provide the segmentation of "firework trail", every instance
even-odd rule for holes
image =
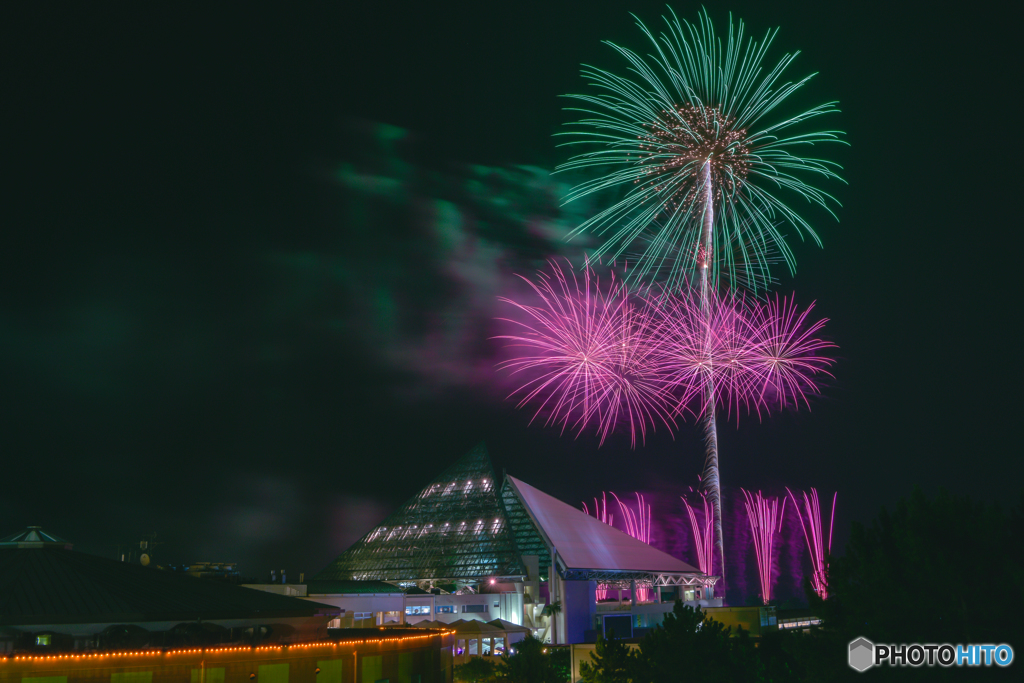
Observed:
[[[500,363],[499,368],[526,375],[530,378],[512,394],[521,394],[519,407],[536,400],[539,405],[531,421],[543,413],[547,414],[545,424],[561,423],[563,432],[568,429],[580,434],[591,424],[595,425],[602,444],[610,432],[619,424],[627,426],[634,447],[638,436],[642,442],[648,430],[660,423],[671,431],[674,424],[667,410],[670,400],[650,361],[653,352],[649,306],[631,302],[625,285],[611,276],[604,286],[590,267],[585,267],[579,277],[571,269],[568,275],[557,263],[551,262],[551,273],[540,271],[536,283],[524,278],[539,298],[541,305],[533,306],[503,298],[499,300],[516,307],[523,320],[506,320],[517,327],[519,333],[496,337],[509,341],[510,346],[528,350],[525,354]]]
[[[640,493],[635,493],[638,506],[635,510],[621,500],[617,495],[612,492],[621,512],[628,535],[649,545],[651,541],[651,507]],[[614,515],[608,511],[607,500],[607,493],[603,492],[600,500],[594,498],[594,517],[607,524],[613,526]],[[652,586],[636,585],[636,598],[638,602],[648,602],[654,599],[655,592]],[[597,599],[602,600],[611,597],[611,587],[605,583],[597,586]],[[582,509],[589,515],[590,511],[585,502]]]
[[[830,554],[837,492],[834,494],[830,519],[828,539],[826,545],[823,533],[818,493],[813,487],[809,495],[805,492],[801,492],[804,505],[803,514],[794,493],[787,487],[787,491],[790,497],[804,533],[813,570],[811,581],[812,588],[823,600],[828,598],[828,559]]]
[[[601,499],[594,497],[594,509],[593,516],[608,525],[613,527],[614,515],[608,511],[607,496],[607,492],[602,492]],[[600,601],[612,598],[610,584],[598,584],[596,588],[596,600]],[[589,515],[592,514],[584,501],[582,504],[584,512]]]
[[[713,519],[705,492],[700,492],[701,499],[703,504],[703,522],[699,522],[694,510],[685,497],[681,497],[689,517],[698,559],[698,566],[701,572],[709,576],[713,575]]]
[[[651,507],[640,493],[635,493],[637,501],[637,507],[635,511],[612,492],[618,504],[624,520],[627,534],[649,545],[651,544]],[[653,600],[655,591],[651,586],[637,585],[635,589],[637,602],[649,602]]]
[[[771,600],[773,551],[775,537],[781,528],[786,499],[783,498],[780,512],[777,499],[765,499],[759,490],[755,495],[741,488],[745,498],[745,505],[752,533],[761,585],[763,602],[767,605]]]

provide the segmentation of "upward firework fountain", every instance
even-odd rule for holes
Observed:
[[[651,506],[646,501],[643,495],[636,493],[637,506],[635,510],[621,500],[613,491],[612,495],[615,499],[622,514],[626,533],[632,537],[650,545],[651,539]],[[595,497],[593,516],[612,527],[615,516],[608,511],[607,498],[607,493],[603,492],[600,500]],[[638,602],[650,602],[654,596],[654,590],[652,586],[638,585],[636,589],[636,598]],[[597,600],[604,600],[612,597],[611,593],[612,587],[607,584],[598,584],[597,589]],[[587,514],[591,514],[587,504],[583,502],[583,509]]]
[[[771,601],[772,577],[772,567],[774,556],[774,540],[780,529],[785,506],[785,497],[779,510],[778,499],[765,498],[759,490],[755,495],[741,489],[745,498],[745,505],[752,533],[761,585],[763,603],[767,605]]]
[[[681,497],[689,518],[693,535],[693,540],[697,555],[699,568],[704,574],[713,575],[713,552],[714,538],[713,519],[706,494],[702,491],[699,493],[703,507],[703,518],[698,522],[697,514],[685,497]]]
[[[815,488],[811,488],[809,496],[806,492],[801,492],[803,505],[803,513],[793,492],[787,488],[788,493],[799,520],[804,533],[812,566],[811,586],[821,599],[828,599],[828,559],[830,554],[835,507],[837,492],[833,496],[828,535],[826,544],[823,532],[818,493]]]
[[[626,531],[629,535],[649,545],[651,541],[651,507],[640,493],[635,493],[637,501],[637,507],[635,511],[613,493],[625,521]],[[653,600],[654,590],[652,586],[642,585],[636,585],[636,601],[641,602],[648,602]]]
[[[613,527],[614,515],[608,511],[607,496],[607,492],[602,492],[601,499],[594,497],[594,510],[592,514],[585,501],[582,505],[584,512],[589,515],[591,514],[601,521]],[[598,584],[596,588],[596,600],[600,601],[612,599],[611,588],[609,584]]]

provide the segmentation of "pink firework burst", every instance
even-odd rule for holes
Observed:
[[[651,360],[654,354],[651,309],[644,301],[632,302],[625,284],[610,276],[605,286],[588,266],[578,275],[570,270],[568,274],[556,263],[551,262],[551,272],[540,272],[537,284],[524,278],[539,298],[539,305],[528,305],[504,298],[500,300],[515,307],[523,315],[521,320],[506,320],[517,327],[519,333],[499,336],[525,352],[499,364],[499,368],[530,378],[512,394],[520,394],[519,407],[535,402],[539,405],[531,421],[546,413],[546,424],[561,423],[563,431],[567,429],[581,433],[590,425],[595,425],[602,444],[614,427],[623,426],[628,429],[634,446],[638,436],[642,442],[648,430],[661,423],[671,431],[673,426],[668,407],[671,403],[666,387]]]
[[[812,565],[811,586],[823,601],[828,598],[828,560],[830,553],[837,491],[834,495],[832,505],[827,543],[824,536],[818,494],[815,488],[811,488],[809,496],[806,492],[801,492],[804,508],[802,513],[795,495],[787,488],[790,497],[804,533]]]
[[[760,302],[742,298],[710,296],[705,302],[694,291],[651,299],[651,309],[657,312],[658,325],[652,328],[657,341],[653,345],[657,350],[652,360],[668,389],[677,399],[676,414],[687,411],[699,416],[722,405],[729,414],[743,410],[760,414],[775,408],[796,407],[801,403],[809,406],[807,394],[819,392],[817,378],[819,374],[829,375],[827,369],[833,361],[821,353],[835,345],[815,336],[824,326],[825,320],[807,322],[814,304],[802,311],[798,310],[791,296]]]
[[[498,336],[515,349],[515,355],[498,366],[526,379],[511,395],[519,397],[518,407],[536,405],[531,422],[544,415],[545,424],[558,424],[577,435],[594,426],[602,443],[618,426],[628,429],[633,446],[661,423],[672,433],[676,418],[688,413],[693,417],[707,416],[723,406],[730,415],[744,411],[762,413],[809,404],[808,395],[819,392],[819,376],[826,375],[833,361],[822,353],[835,345],[818,337],[826,320],[809,321],[813,305],[801,311],[790,297],[778,297],[765,302],[709,294],[706,299],[693,290],[675,294],[631,296],[625,284],[611,276],[603,284],[589,265],[578,274],[551,262],[550,272],[541,271],[536,283],[524,278],[538,298],[536,306],[502,298],[520,314],[516,319],[502,319],[515,326],[515,333]]]
[[[753,495],[741,488],[745,498],[745,505],[753,537],[764,604],[769,604],[771,598],[772,578],[772,567],[774,556],[774,540],[781,527],[786,499],[782,499],[781,511],[778,505],[778,499],[764,498],[760,491]]]
[[[834,344],[817,337],[827,320],[808,321],[808,317],[814,307],[814,302],[801,312],[795,304],[795,296],[776,298],[749,308],[751,339],[748,392],[752,405],[783,408],[790,406],[797,409],[802,402],[809,410],[808,393],[820,393],[819,383],[814,379],[820,374],[832,377],[828,370],[833,361],[821,353],[826,350],[836,348]]]

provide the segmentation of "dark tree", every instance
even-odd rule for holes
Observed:
[[[892,514],[883,508],[878,518],[867,528],[854,523],[845,556],[833,561],[830,579],[831,598],[826,607],[826,619],[855,638],[858,634],[876,642],[972,643],[999,642],[1022,644],[1020,615],[1024,610],[1024,572],[1021,549],[1024,545],[1024,498],[1008,515],[997,505],[986,505],[942,491],[932,500],[917,488],[909,499],[900,500]]]
[[[569,651],[565,648],[550,648],[531,635],[513,645],[514,654],[506,653],[498,667],[498,674],[509,683],[563,683],[568,680],[570,673]]]
[[[464,664],[458,665],[454,667],[453,674],[456,681],[462,681],[466,683],[486,683],[494,680],[496,675],[496,667],[494,663],[486,659],[475,657]]]
[[[615,639],[613,630],[609,628],[609,638],[599,634],[595,648],[595,652],[591,654],[592,663],[581,662],[581,676],[584,683],[628,683],[631,679],[631,675],[636,667],[635,656],[623,642]]]

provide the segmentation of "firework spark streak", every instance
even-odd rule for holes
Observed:
[[[534,376],[514,392],[522,395],[519,407],[534,401],[540,403],[532,419],[547,412],[546,424],[561,423],[563,427],[581,433],[591,424],[595,424],[602,443],[616,426],[626,425],[634,447],[638,436],[642,442],[648,430],[660,423],[671,431],[674,425],[667,409],[671,401],[650,360],[655,350],[651,344],[651,308],[631,303],[625,285],[611,277],[605,287],[587,266],[579,277],[573,272],[566,274],[558,264],[552,263],[550,273],[540,271],[538,284],[524,278],[540,299],[541,305],[531,306],[504,298],[499,299],[513,306],[523,315],[524,320],[505,320],[518,327],[520,334],[497,336],[510,342],[510,346],[529,349],[528,353],[500,363],[498,368]]]
[[[810,407],[808,395],[820,392],[818,375],[831,376],[828,369],[834,361],[822,353],[836,346],[818,337],[827,320],[808,321],[814,304],[803,310],[797,308],[794,297],[774,297],[765,302],[732,296],[720,297],[712,295],[704,302],[696,292],[688,291],[676,295],[659,297],[651,301],[658,324],[653,329],[655,350],[650,358],[656,372],[668,385],[668,391],[678,399],[674,411],[677,416],[689,412],[699,417],[715,406],[725,408],[729,414],[744,412],[763,414],[788,408]]]
[[[628,535],[649,545],[651,541],[651,507],[640,493],[635,493],[637,501],[637,510],[633,509],[612,492],[621,512]],[[608,525],[613,526],[614,515],[608,511],[607,498],[607,492],[603,492],[600,500],[595,497],[593,516]],[[654,589],[649,586],[638,586],[636,588],[636,598],[638,602],[651,602],[654,598]],[[607,584],[598,584],[597,589],[597,600],[603,600],[611,597],[611,586]],[[583,504],[584,513],[591,514],[586,503]]]
[[[681,497],[690,521],[698,560],[698,566],[701,572],[709,576],[713,574],[713,545],[714,541],[713,526],[713,519],[705,492],[700,492],[703,505],[703,522],[698,521],[696,513],[685,497]]]
[[[635,493],[637,501],[637,507],[636,512],[627,505],[613,492],[612,494],[616,499],[625,521],[626,533],[636,539],[650,545],[651,541],[651,507],[640,493]],[[649,586],[637,585],[635,589],[637,602],[651,602],[654,597],[654,589]]]
[[[702,419],[717,406],[737,415],[744,411],[762,415],[777,410],[809,406],[809,394],[819,393],[818,375],[827,375],[833,361],[822,353],[835,345],[817,337],[827,320],[809,321],[813,305],[801,311],[790,297],[776,297],[765,302],[733,296],[700,295],[690,290],[681,293],[630,297],[622,282],[610,277],[604,286],[590,267],[577,275],[552,264],[551,272],[540,272],[537,285],[527,279],[542,304],[536,307],[501,298],[521,313],[521,320],[502,319],[515,325],[520,334],[498,336],[515,349],[514,357],[501,363],[498,368],[530,376],[513,394],[521,396],[518,405],[537,404],[533,420],[546,413],[546,424],[557,423],[579,434],[592,424],[603,441],[615,427],[626,426],[634,444],[659,423],[673,430],[676,418],[689,416]]]
[[[781,529],[786,499],[783,498],[780,512],[777,499],[768,499],[763,497],[760,491],[753,495],[741,488],[745,498],[745,504],[753,538],[761,584],[763,602],[767,605],[771,600],[773,552],[775,536]]]
[[[606,492],[602,492],[602,499],[594,498],[594,509],[593,516],[608,525],[613,527],[614,515],[608,511],[607,496]],[[596,588],[596,600],[600,601],[610,599],[611,597],[611,587],[607,584],[598,584]],[[584,501],[582,504],[584,512],[589,515],[592,514]]]
[[[815,488],[811,488],[810,496],[805,492],[801,492],[804,506],[803,514],[794,493],[787,487],[787,491],[802,527],[811,560],[813,573],[811,579],[812,588],[823,600],[828,598],[828,558],[830,554],[837,492],[833,496],[827,544],[824,539],[818,494]]]
[[[640,238],[647,244],[634,272],[638,278],[665,273],[672,288],[706,264],[710,265],[712,282],[719,283],[719,269],[767,269],[766,255],[776,248],[793,271],[796,262],[778,227],[784,223],[821,244],[810,224],[787,203],[787,197],[804,199],[831,212],[838,201],[815,185],[815,180],[840,179],[838,163],[803,155],[816,145],[840,142],[841,131],[797,132],[807,122],[838,111],[833,101],[787,116],[777,115],[785,101],[808,82],[814,74],[795,81],[783,81],[783,75],[798,53],[784,55],[773,68],[763,62],[777,31],[769,31],[761,42],[745,38],[743,22],[732,24],[720,39],[705,11],[696,24],[665,16],[667,31],[657,37],[639,21],[638,25],[649,42],[649,58],[608,42],[629,63],[630,78],[587,66],[582,73],[595,92],[568,96],[582,105],[569,109],[582,115],[566,134],[572,138],[566,144],[590,147],[558,168],[596,170],[603,174],[574,188],[566,197],[567,202],[610,188],[626,189],[623,198],[582,223],[575,232],[589,231],[609,237],[597,253],[618,257]],[[671,259],[671,251],[682,245],[706,244],[705,253],[718,254],[714,247],[738,237],[738,250],[724,250],[718,258]],[[709,240],[704,235],[707,221],[713,223]],[[712,217],[707,210],[707,202],[715,209]]]

